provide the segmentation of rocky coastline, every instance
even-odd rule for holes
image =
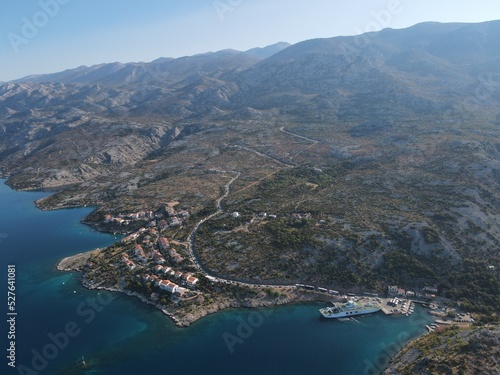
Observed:
[[[156,308],[170,318],[179,327],[188,327],[193,323],[207,316],[226,309],[237,308],[263,308],[301,302],[315,302],[324,300],[321,296],[306,290],[297,290],[293,288],[280,289],[280,292],[285,293],[279,298],[273,298],[262,292],[251,298],[238,299],[230,295],[221,294],[216,296],[212,302],[203,304],[196,305],[196,308],[188,308],[181,306],[174,308],[167,308],[153,301],[142,294],[116,286],[112,286],[95,284],[87,280],[83,274],[81,282],[84,287],[91,290],[104,290],[112,292],[117,292],[138,298],[143,302]],[[56,270],[68,272],[82,272],[89,258],[103,249],[96,249],[64,258],[56,265]],[[263,287],[255,286],[257,290],[263,290]]]

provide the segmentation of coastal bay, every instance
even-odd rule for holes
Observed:
[[[1,184],[0,197],[3,207],[0,223],[4,236],[0,245],[5,261],[17,264],[19,293],[19,335],[17,339],[17,364],[32,368],[33,351],[40,353],[51,342],[48,335],[60,333],[67,322],[75,322],[81,330],[55,358],[49,360],[41,373],[54,374],[82,373],[80,358],[84,355],[87,366],[84,373],[120,374],[153,373],[163,366],[172,371],[182,371],[187,374],[200,372],[222,374],[237,373],[301,373],[313,369],[318,373],[331,373],[333,367],[340,374],[378,373],[393,355],[410,340],[425,333],[425,326],[431,319],[424,309],[417,309],[413,317],[388,317],[380,313],[347,322],[320,319],[319,309],[324,303],[295,304],[263,309],[232,309],[214,314],[193,324],[188,328],[178,328],[158,310],[124,294],[84,289],[80,286],[80,273],[61,273],[53,267],[59,259],[92,249],[112,244],[116,239],[80,224],[79,220],[90,212],[89,208],[42,212],[33,205],[33,201],[45,195],[41,192],[16,192]]]

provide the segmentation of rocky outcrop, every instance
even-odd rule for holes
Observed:
[[[418,374],[456,374],[473,375],[477,374],[486,375],[498,374],[500,369],[498,359],[500,355],[500,326],[478,328],[474,327],[467,329],[449,328],[441,332],[429,334],[411,343],[399,353],[395,357],[388,368],[384,371],[383,375]]]

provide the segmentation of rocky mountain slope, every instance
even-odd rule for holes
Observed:
[[[241,52],[229,50],[175,59],[161,58],[150,63],[110,64],[74,69],[50,75],[34,76],[0,85],[0,169],[10,185],[18,189],[58,189],[57,193],[39,203],[41,208],[56,208],[87,204],[101,207],[94,216],[97,220],[103,212],[129,212],[140,209],[156,209],[163,201],[178,200],[199,217],[214,210],[214,203],[227,182],[239,173],[224,204],[226,212],[242,212],[240,219],[232,221],[229,215],[217,217],[200,230],[199,256],[213,272],[234,277],[312,282],[330,286],[380,290],[387,282],[416,287],[436,282],[443,293],[468,303],[477,302],[486,313],[499,308],[500,208],[500,47],[500,21],[477,24],[422,24],[403,30],[385,30],[360,36],[310,40],[289,46],[281,44],[266,49]],[[256,217],[260,212],[274,212],[279,220],[273,222]],[[293,213],[306,216],[298,223],[292,217]]]
[[[450,328],[444,331],[427,335],[411,343],[405,348],[391,361],[391,365],[384,371],[382,375],[417,374],[457,374],[472,375],[478,374],[491,375],[500,373],[500,364],[498,360],[500,356],[500,327],[495,327],[462,329]]]

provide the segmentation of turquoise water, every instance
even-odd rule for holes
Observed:
[[[42,212],[33,205],[33,201],[48,194],[37,192],[15,192],[0,182],[0,280],[6,280],[7,264],[16,264],[17,307],[16,328],[16,369],[8,368],[5,356],[0,366],[2,374],[161,374],[173,372],[185,374],[378,374],[392,354],[409,340],[425,332],[424,326],[432,319],[424,310],[418,308],[412,317],[387,317],[380,313],[348,322],[319,319],[318,309],[324,304],[300,304],[260,310],[231,310],[212,315],[184,329],[179,329],[164,315],[134,298],[119,294],[86,290],[79,285],[79,274],[57,272],[54,266],[60,258],[83,251],[112,244],[115,240],[113,236],[98,233],[79,223],[80,219],[90,212],[89,208]],[[6,327],[5,322],[2,326],[2,342],[7,350]],[[85,368],[80,367],[80,359],[83,354],[87,363]],[[5,296],[7,286],[5,282],[0,294]]]

